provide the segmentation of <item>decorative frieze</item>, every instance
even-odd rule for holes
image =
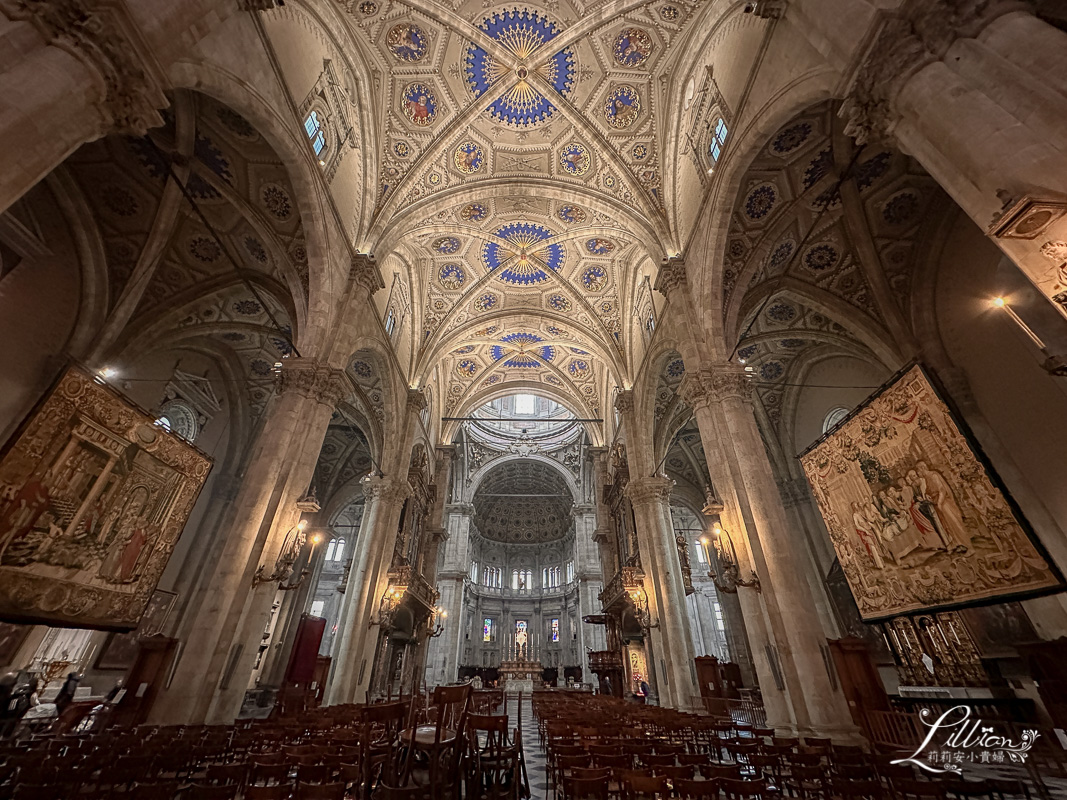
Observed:
[[[83,0],[0,0],[4,13],[14,19],[30,20],[47,42],[79,58],[101,78],[105,90],[98,106],[117,132],[141,136],[149,129],[164,124],[159,110],[170,105],[165,95],[163,73],[155,63],[124,3]]]

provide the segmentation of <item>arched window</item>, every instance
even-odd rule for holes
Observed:
[[[385,327],[387,335],[392,336],[396,326],[397,316],[394,308],[390,307],[388,311],[385,322]]]
[[[567,582],[569,583],[573,581],[575,576],[574,561],[572,560],[567,562],[566,569]]]
[[[470,578],[472,582],[476,582],[478,573],[478,566],[477,562],[472,562],[470,570]]]
[[[304,124],[306,133],[311,143],[316,156],[321,156],[326,144],[325,134],[322,125],[318,110],[313,110],[308,114]]]
[[[156,424],[165,430],[175,433],[190,442],[194,442],[200,431],[200,419],[198,413],[193,407],[181,400],[176,399],[169,401],[159,408]]]
[[[719,117],[713,129],[709,143],[708,152],[710,158],[713,165],[717,163],[720,157],[728,135],[728,128],[723,118]]]
[[[332,539],[327,547],[325,558],[326,561],[340,561],[343,557],[344,550],[346,542],[344,538]]]
[[[839,406],[834,408],[829,411],[824,419],[822,427],[822,433],[826,433],[842,421],[851,412],[847,408]]]

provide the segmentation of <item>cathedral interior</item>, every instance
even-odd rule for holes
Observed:
[[[542,0],[0,0],[0,386],[0,797],[382,797],[386,800],[625,797],[1067,797],[1067,232],[1067,6],[1054,0]],[[504,745],[476,732],[501,714]],[[502,757],[515,758],[512,777],[493,782]],[[266,764],[291,766],[264,784]]]

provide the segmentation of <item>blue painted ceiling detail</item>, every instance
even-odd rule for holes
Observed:
[[[540,367],[543,362],[551,362],[555,355],[555,348],[551,346],[536,347],[536,343],[543,341],[542,337],[529,333],[520,333],[507,334],[500,341],[505,344],[490,347],[490,355],[494,362],[507,357],[503,365],[507,367],[524,368]],[[532,356],[530,352],[535,353],[539,358]]]
[[[548,270],[559,271],[564,262],[565,252],[562,245],[549,243],[553,235],[551,231],[543,226],[530,223],[514,222],[497,229],[495,236],[500,240],[484,244],[482,248],[482,263],[489,272],[496,272],[502,281],[515,285],[531,285],[548,280]]]
[[[561,28],[542,13],[528,9],[512,9],[491,14],[482,21],[479,27],[522,61],[559,35]],[[527,80],[523,79],[491,102],[487,109],[494,118],[509,125],[527,127],[548,120],[556,110],[552,103]],[[494,83],[502,79],[509,83],[514,79],[509,68],[501,64],[478,45],[472,43],[467,46],[465,58],[465,74],[469,88],[477,98],[490,92]],[[558,52],[536,70],[539,75],[548,81],[561,96],[568,96],[575,86],[576,62],[573,50],[568,48]]]

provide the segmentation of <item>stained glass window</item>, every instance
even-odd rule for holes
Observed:
[[[515,644],[521,648],[526,646],[528,641],[528,623],[524,620],[518,620],[516,623]]]
[[[551,621],[551,639],[554,643],[559,641],[559,619],[554,617]]]
[[[492,638],[493,620],[490,618],[485,618],[483,628],[483,642],[490,642]]]

